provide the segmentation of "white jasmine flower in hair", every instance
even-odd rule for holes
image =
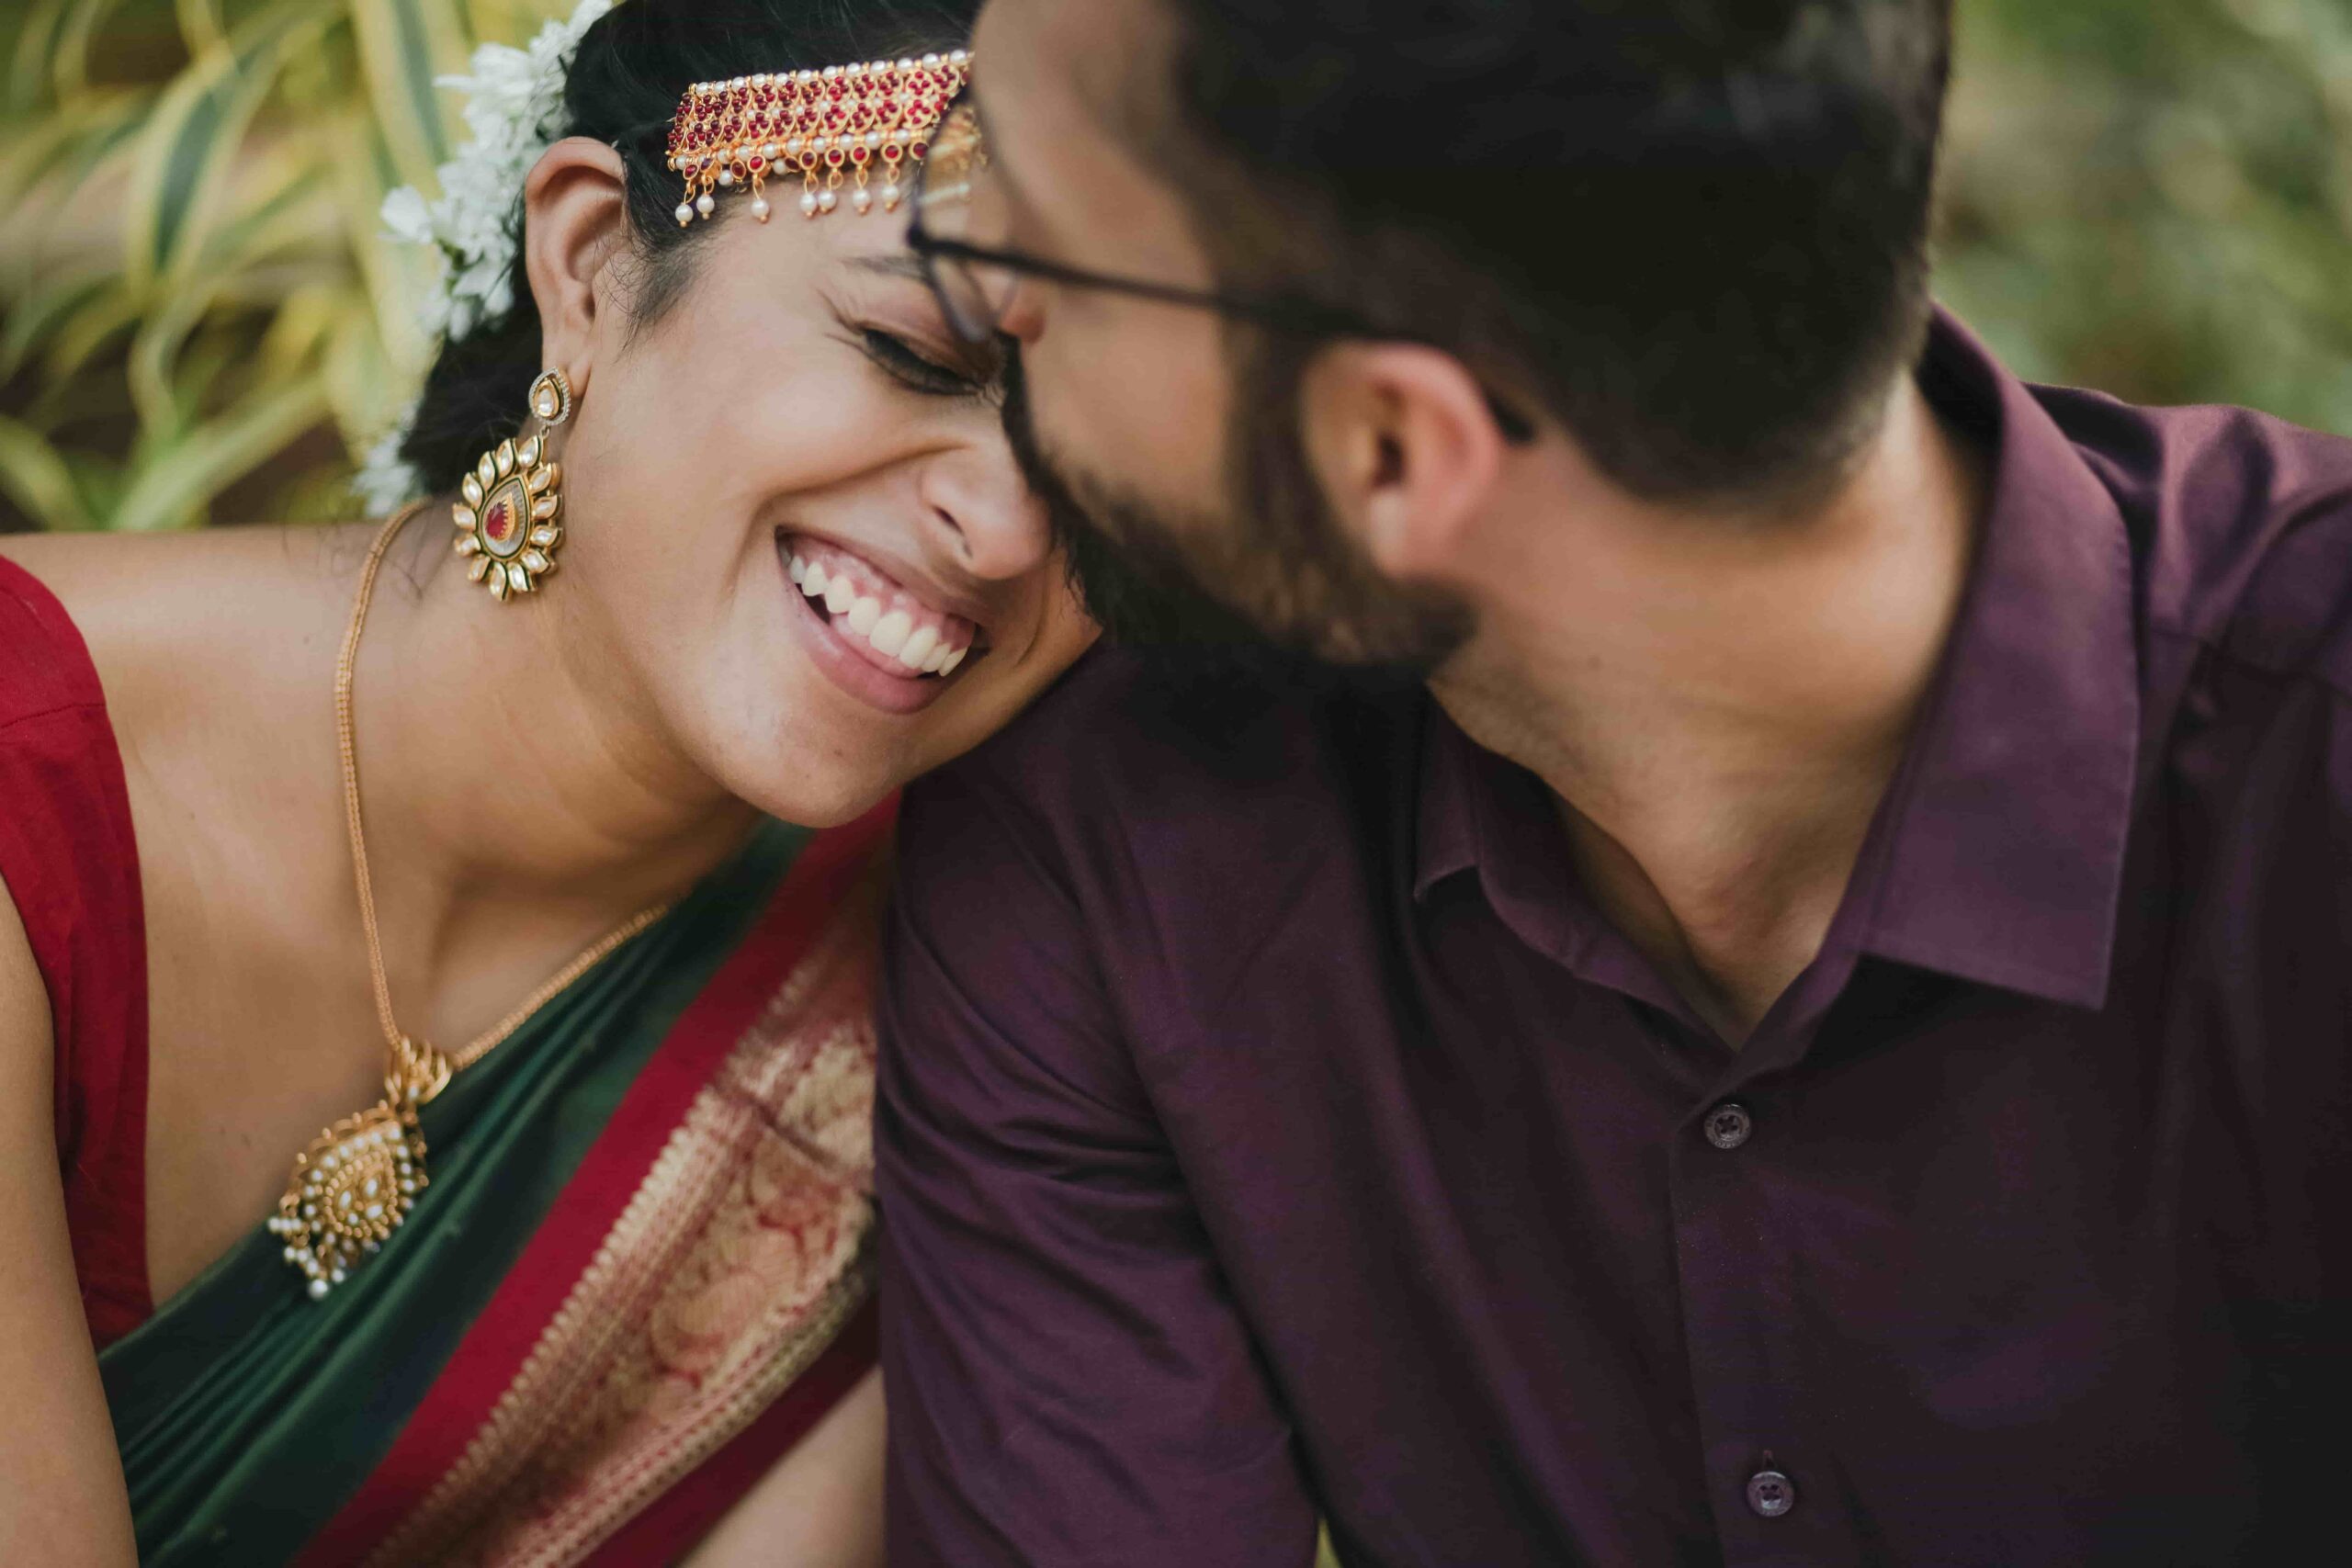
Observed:
[[[429,204],[414,187],[402,186],[386,196],[379,216],[390,239],[437,248],[445,263],[440,278],[420,306],[420,319],[429,335],[455,341],[504,317],[514,306],[511,278],[517,238],[514,224],[526,177],[548,147],[565,133],[562,102],[570,63],[584,31],[611,9],[611,0],[582,0],[567,21],[548,21],[525,50],[487,43],[475,50],[467,75],[438,78],[438,84],[468,94],[462,114],[472,139],[436,172],[442,194]],[[370,502],[402,482],[421,487],[408,468],[384,455],[398,448],[413,412],[372,451],[360,479],[378,487]],[[401,494],[386,510],[411,497]]]
[[[397,424],[373,446],[350,486],[370,517],[384,517],[425,491],[424,478],[400,456],[400,448],[414,418],[416,408],[413,402]]]
[[[388,194],[380,209],[380,216],[390,237],[408,243],[427,244],[436,242],[431,211],[421,193],[412,186],[401,186]]]

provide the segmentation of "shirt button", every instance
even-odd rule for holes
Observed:
[[[1767,1468],[1751,1475],[1745,1485],[1746,1499],[1752,1512],[1762,1517],[1770,1518],[1785,1515],[1792,1508],[1796,1495],[1792,1482],[1783,1472]]]
[[[1745,1144],[1751,1135],[1753,1125],[1752,1116],[1746,1107],[1736,1102],[1726,1101],[1714,1108],[1706,1117],[1703,1126],[1706,1138],[1716,1149],[1727,1151],[1736,1149]]]

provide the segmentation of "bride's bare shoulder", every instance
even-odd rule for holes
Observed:
[[[229,665],[266,659],[268,648],[304,645],[338,616],[344,583],[364,554],[368,529],[364,525],[228,527],[141,536],[95,534],[0,536],[0,554],[24,568],[57,597],[86,643],[114,706],[135,701],[139,694],[173,693]]]
[[[357,567],[370,532],[367,525],[244,525],[142,535],[91,533],[0,536],[0,551],[41,581],[88,634],[108,619],[126,618],[151,626],[177,615],[244,616],[253,604],[281,599],[307,583],[338,582]]]
[[[137,535],[97,533],[0,535],[0,552],[36,576],[73,611],[78,599],[102,605],[121,595],[142,596],[161,587],[182,591],[196,582],[239,581],[259,584],[275,579],[335,571],[354,537],[365,540],[365,525],[252,525]]]

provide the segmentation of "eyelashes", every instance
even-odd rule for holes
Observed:
[[[900,337],[878,328],[867,327],[860,332],[862,352],[888,374],[910,389],[931,396],[981,396],[993,392],[995,378],[976,376],[971,370],[943,364],[922,354]]]

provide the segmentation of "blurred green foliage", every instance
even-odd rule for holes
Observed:
[[[462,69],[475,38],[521,39],[552,6],[527,0],[9,0],[0,15],[0,525],[148,530],[267,515],[325,516],[346,511],[350,455],[396,417],[430,350],[413,322],[427,259],[383,243],[377,211],[391,186],[431,183],[458,126],[456,102],[433,78]]]
[[[460,69],[474,39],[522,40],[560,0],[8,0],[0,6],[0,527],[158,529],[220,520],[347,515],[351,462],[396,414],[429,353],[413,321],[427,260],[383,243],[376,211],[388,187],[431,181],[457,128],[456,103],[432,78]],[[1940,234],[1940,292],[2025,375],[2096,385],[2142,401],[2243,401],[2335,431],[2352,431],[2352,0],[1959,0],[1961,43]]]
[[[2334,432],[2352,434],[2352,4],[2346,0],[1959,0],[1959,69],[1948,135],[1939,290],[2024,376],[2090,385],[2147,402],[2221,401],[2248,404]]]

